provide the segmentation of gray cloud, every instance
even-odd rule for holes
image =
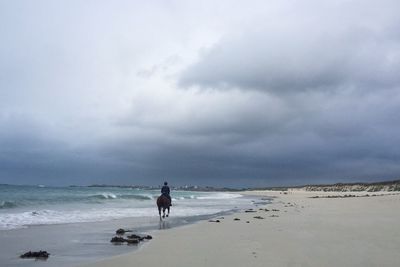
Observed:
[[[388,6],[399,7],[394,1],[386,1],[381,7],[376,7],[373,2],[360,2],[356,1],[352,4],[346,1],[336,5],[316,3],[311,12],[306,7],[302,6],[298,9],[287,11],[286,15],[293,17],[289,20],[268,22],[268,17],[255,21],[255,25],[236,29],[235,34],[228,35],[219,42],[201,54],[199,60],[183,71],[178,84],[184,87],[197,86],[205,88],[224,89],[234,88],[253,89],[283,94],[301,91],[318,90],[336,90],[346,87],[360,87],[364,89],[378,89],[397,86],[399,82],[400,61],[399,48],[400,34],[397,26],[400,20],[399,15],[388,12],[386,17],[380,13]],[[320,15],[319,11],[326,12]]]
[[[319,1],[266,3],[262,1],[246,2],[205,2],[200,5],[194,2],[146,3],[128,1],[85,3],[69,1],[55,3],[48,1],[31,3],[22,1],[17,3],[0,3],[0,16],[2,41],[0,47],[0,183],[88,184],[93,183],[126,184],[157,184],[167,179],[173,184],[193,184],[229,186],[276,185],[398,178],[400,171],[399,135],[400,89],[398,76],[400,60],[397,2],[349,1],[323,3]]]

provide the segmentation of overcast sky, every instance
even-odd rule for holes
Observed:
[[[311,1],[276,0],[262,1],[81,1],[14,1],[0,0],[0,183],[61,185],[102,183],[121,184],[160,185],[166,179],[173,185],[262,186],[355,181],[371,181],[400,178],[400,4],[399,0]]]

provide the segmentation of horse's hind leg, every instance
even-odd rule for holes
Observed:
[[[162,218],[165,218],[165,208],[163,208],[163,214]]]
[[[162,220],[161,215],[161,207],[158,207],[159,216],[160,218],[160,222]]]
[[[169,215],[170,211],[170,207],[167,208],[168,212],[166,216],[167,218]]]

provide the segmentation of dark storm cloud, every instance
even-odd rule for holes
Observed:
[[[240,106],[235,100],[235,93],[230,93],[231,100],[225,103],[231,109],[218,105],[207,106],[213,111],[217,106],[219,111],[215,116],[207,115],[208,123],[201,123],[202,111],[195,112],[175,120],[166,125],[151,121],[142,116],[130,116],[130,120],[123,123],[123,127],[140,126],[141,129],[147,128],[152,129],[144,139],[136,139],[136,143],[145,142],[148,149],[150,142],[154,150],[146,156],[146,162],[153,166],[151,170],[162,176],[162,172],[173,174],[172,177],[203,177],[197,181],[211,182],[215,176],[219,182],[231,176],[231,184],[240,184],[243,177],[248,177],[248,184],[261,184],[264,180],[271,184],[304,183],[355,180],[367,180],[385,178],[396,178],[400,170],[398,163],[400,154],[395,145],[399,142],[399,120],[396,115],[400,110],[398,89],[384,90],[378,96],[373,92],[365,93],[361,95],[352,91],[340,94],[317,95],[312,98],[307,94],[283,102],[278,100],[280,112],[271,113],[272,109],[266,104],[269,96],[251,92],[252,101],[245,101]],[[248,97],[248,93],[241,94],[236,91],[237,97]],[[254,114],[246,119],[237,114]],[[172,107],[166,116],[177,113]],[[191,108],[197,109],[203,105],[199,102]],[[123,148],[114,156],[123,156]],[[127,141],[119,145],[126,148]],[[268,121],[271,116],[277,121]],[[164,124],[167,119],[159,118]],[[160,131],[153,128],[160,125]],[[208,95],[206,100],[214,98]],[[266,105],[257,105],[258,101]],[[128,160],[134,155],[127,155]]]
[[[390,179],[400,176],[400,153],[397,148],[400,141],[400,88],[399,73],[400,59],[398,2],[391,1],[335,1],[323,3],[319,1],[239,2],[190,2],[124,1],[108,2],[40,1],[33,4],[24,1],[12,4],[0,3],[0,32],[2,39],[0,48],[0,183],[87,184],[96,183],[119,184],[159,184],[165,179],[176,185],[191,184],[229,186],[279,185],[362,180]]]
[[[261,130],[258,136],[248,135],[249,139],[238,144],[248,167],[253,163],[254,170],[262,169],[261,176],[288,179],[299,178],[303,181],[339,179],[363,179],[383,177],[397,178],[400,170],[396,165],[400,154],[394,147],[400,141],[398,137],[400,132],[399,121],[394,114],[400,111],[400,82],[398,74],[400,70],[400,36],[397,26],[400,16],[388,11],[384,17],[381,12],[399,5],[392,1],[386,1],[381,7],[370,1],[360,6],[356,3],[343,2],[337,5],[327,5],[329,12],[316,2],[312,15],[308,10],[296,9],[291,20],[245,28],[239,33],[227,36],[210,48],[202,51],[197,62],[191,65],[181,73],[179,83],[180,87],[222,91],[229,94],[230,90],[238,90],[252,94],[254,90],[263,92],[268,96],[275,96],[285,110],[291,110],[288,117],[275,116],[279,123],[267,128],[265,121],[256,119],[250,122]],[[266,108],[258,107],[258,118],[268,116]],[[241,120],[243,129],[247,129],[249,121]],[[318,13],[319,7],[327,13]]]
[[[110,157],[109,152],[103,153],[98,144],[81,146],[72,145],[53,133],[47,132],[48,127],[39,123],[29,116],[22,116],[20,117],[13,117],[12,120],[2,118],[0,122],[2,126],[0,133],[0,171],[1,183],[20,184],[43,184],[56,186],[59,185],[89,185],[95,183],[118,184],[130,184],[132,178],[141,178],[141,169],[132,165],[133,157],[128,161],[114,157]]]

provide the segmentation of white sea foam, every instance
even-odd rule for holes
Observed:
[[[176,198],[172,198],[173,201],[182,200],[186,199],[184,198],[186,197],[178,197]]]
[[[114,194],[110,193],[101,193],[102,196],[106,199],[115,199],[118,197]]]
[[[243,196],[239,194],[227,193],[214,193],[206,196],[198,196],[197,199],[204,200],[215,200],[230,199],[239,198]]]
[[[31,225],[54,224],[68,223],[89,222],[103,221],[131,217],[149,217],[158,215],[155,207],[146,208],[106,209],[100,209],[86,210],[83,212],[80,210],[62,211],[50,210],[43,210],[6,214],[0,214],[0,230],[9,229],[22,228]],[[193,216],[217,213],[229,209],[214,207],[215,208],[200,207],[190,208],[192,207],[177,206],[172,209],[173,216]]]

